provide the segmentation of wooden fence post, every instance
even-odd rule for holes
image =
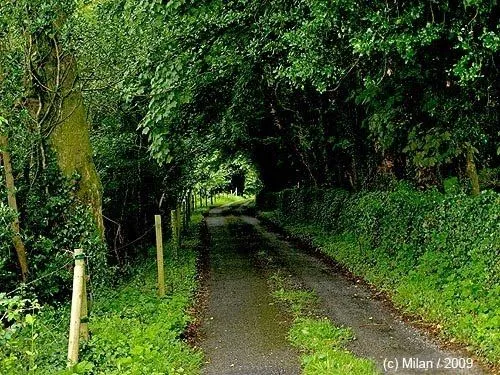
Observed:
[[[176,210],[176,218],[177,224],[176,222],[177,234],[177,250],[180,246],[181,238],[182,222],[181,215],[182,208],[181,204],[178,204]]]
[[[156,237],[157,257],[158,279],[158,295],[162,298],[165,294],[165,289],[164,270],[163,247],[162,233],[161,216],[159,215],[155,215],[155,225]]]
[[[88,322],[89,318],[88,315],[87,292],[87,277],[86,273],[85,260],[84,262],[83,272],[82,291],[82,297],[83,295],[82,301],[80,319],[80,336],[84,341],[88,341],[89,337]]]
[[[177,222],[177,215],[176,210],[171,210],[171,224],[172,238],[172,242],[174,254],[174,258],[177,258],[178,237]]]
[[[73,274],[73,285],[71,309],[70,322],[68,349],[68,367],[71,367],[77,364],[78,360],[81,316],[82,310],[82,300],[84,297],[83,293],[84,267],[85,267],[83,249],[74,249],[74,254],[75,264]]]

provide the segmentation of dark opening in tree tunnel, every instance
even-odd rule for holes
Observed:
[[[238,195],[243,196],[245,193],[245,176],[244,172],[240,170],[235,173],[231,176],[231,182],[230,187],[231,191],[235,191],[235,194]]]

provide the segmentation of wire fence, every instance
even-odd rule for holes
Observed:
[[[65,250],[68,255],[68,259],[64,259],[66,255],[62,257],[60,266],[34,279],[22,283],[16,288],[7,292],[3,292],[1,296],[8,296],[7,303],[11,299],[21,299],[23,293],[13,294],[24,289],[28,286],[38,283],[64,270],[73,275],[73,292],[70,318],[68,346],[68,363],[76,363],[78,359],[79,339],[88,340],[89,336],[88,322],[93,303],[94,295],[100,284],[95,282],[99,280],[99,276],[93,263],[93,255],[83,254],[80,247],[73,251]],[[172,248],[175,248],[174,260],[177,256],[177,250],[181,244],[181,231],[189,225],[191,212],[196,208],[187,194],[171,213],[170,217],[172,234]],[[149,226],[136,238],[118,247],[109,246],[108,250],[115,251],[123,249],[133,245],[142,240],[156,229],[156,238],[157,256],[156,261],[158,269],[158,295],[162,298],[161,287],[164,277],[162,228],[160,215],[155,215],[155,224]],[[44,327],[37,334],[49,335],[51,343],[59,342],[62,337],[60,333],[64,331],[68,323],[65,309],[64,313],[51,318],[50,324],[41,319],[36,321]],[[37,300],[23,299],[27,304],[26,311],[31,311],[35,315],[35,310],[39,311],[41,307]],[[106,217],[106,219],[121,227],[120,223]],[[73,301],[79,301],[76,305]],[[155,263],[151,263],[152,268]],[[79,294],[79,290],[84,291]],[[73,311],[77,311],[76,316]]]
[[[143,238],[149,233],[155,229],[154,225],[151,226],[151,227],[144,232],[141,236],[130,242],[126,244],[116,248],[115,251],[118,250],[125,248],[139,241]]]
[[[55,270],[41,276],[36,279],[23,283],[18,287],[8,292],[6,292],[6,295],[9,295],[19,290],[23,289],[27,286],[35,283],[54,274],[59,272],[63,269],[67,267],[74,262],[73,259],[72,259]]]
[[[5,293],[6,295],[10,295],[25,288],[30,285],[34,284],[57,273],[66,268],[70,265],[74,263],[74,259],[73,258],[56,269],[37,278],[29,281],[21,283],[21,285],[16,288]],[[115,251],[125,248],[132,245],[136,243],[145,237],[156,228],[153,225],[144,232],[140,236],[124,245],[121,246],[115,249]],[[88,259],[90,258],[87,254],[85,257],[87,261],[88,266]],[[89,277],[91,281],[91,279],[89,273]]]

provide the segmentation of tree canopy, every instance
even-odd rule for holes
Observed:
[[[59,229],[66,228],[78,238],[95,238],[80,229],[75,232],[66,225],[89,208],[98,229],[106,225],[106,238],[114,250],[100,253],[118,266],[134,255],[121,247],[143,233],[151,223],[152,212],[175,206],[190,190],[213,192],[233,189],[244,180],[251,193],[261,188],[273,191],[292,186],[323,185],[352,189],[386,187],[388,182],[403,179],[423,188],[435,187],[443,190],[447,178],[457,177],[463,187],[476,194],[482,188],[498,188],[500,141],[498,67],[500,40],[496,0],[358,2],[347,0],[254,1],[119,0],[53,1],[5,1],[0,8],[1,41],[0,68],[0,112],[3,134],[8,137],[19,204],[18,215],[28,248],[42,246],[47,256],[64,242]],[[53,214],[54,208],[75,210],[71,218]]]
[[[276,159],[272,165],[282,167],[281,186],[294,182],[340,184],[356,188],[371,180],[380,168],[388,169],[400,178],[408,178],[425,185],[439,185],[446,176],[463,172],[467,152],[471,150],[480,166],[496,167],[498,162],[498,55],[499,43],[496,3],[491,1],[443,2],[397,1],[393,2],[313,1],[285,2],[225,1],[173,2],[151,8],[158,24],[157,48],[147,54],[154,68],[146,85],[139,85],[136,94],[148,93],[148,108],[140,125],[151,141],[151,154],[162,163],[193,151],[194,144],[208,144],[224,150],[245,149],[265,175],[266,161],[260,159],[265,150],[271,151]]]
[[[130,275],[140,259],[146,256],[158,213],[173,223],[165,237],[178,237],[180,215],[172,210],[188,202],[206,202],[214,194],[232,192],[245,196],[262,193],[258,198],[302,225],[305,218],[329,230],[341,224],[347,261],[371,267],[378,258],[385,277],[404,278],[421,265],[419,276],[443,267],[435,279],[447,283],[446,317],[454,318],[451,300],[460,293],[453,288],[463,285],[463,335],[469,335],[470,316],[483,318],[472,341],[493,359],[499,355],[492,347],[494,310],[489,308],[498,302],[493,280],[498,274],[498,193],[500,189],[500,38],[498,0],[388,0],[384,1],[310,0],[0,0],[0,216],[0,316],[8,325],[33,328],[33,317],[24,320],[28,300],[37,298],[41,304],[62,302],[70,293],[74,248],[83,248],[93,285],[115,286],[117,276]],[[193,239],[185,256],[186,273],[174,263],[166,265],[178,284],[187,285],[173,300],[177,318],[163,322],[177,339],[186,322],[185,309],[196,283],[195,248],[200,245]],[[0,343],[9,343],[7,362],[19,368],[36,368],[16,360],[17,341],[0,330]],[[470,308],[492,279],[484,310]],[[424,287],[441,294],[441,283]],[[102,352],[114,353],[116,346],[105,346]],[[30,348],[23,358],[34,358]],[[420,292],[421,282],[410,285]]]

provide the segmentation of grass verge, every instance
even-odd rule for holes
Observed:
[[[370,360],[358,357],[346,349],[346,345],[354,338],[352,330],[346,327],[340,327],[335,325],[327,318],[320,317],[320,313],[317,309],[319,297],[312,291],[303,288],[273,263],[273,258],[263,251],[258,254],[260,259],[270,274],[268,280],[274,299],[289,313],[293,316],[293,321],[288,334],[288,338],[292,345],[301,350],[301,366],[303,375],[343,375],[347,374],[358,375],[366,375],[379,374],[374,363]]]
[[[397,307],[405,313],[422,320],[426,327],[452,344],[459,344],[477,355],[480,360],[490,366],[495,374],[499,371],[500,341],[500,304],[498,282],[485,280],[482,285],[476,281],[485,269],[491,268],[491,263],[479,262],[470,267],[457,268],[447,260],[454,255],[440,251],[429,251],[416,260],[404,255],[404,243],[402,251],[390,256],[377,248],[372,248],[363,238],[347,232],[335,233],[312,223],[307,223],[287,219],[277,211],[261,213],[261,217],[284,229],[288,234],[318,249],[347,268],[354,274],[362,277],[371,284],[386,292]],[[489,288],[483,287],[490,284]]]
[[[8,375],[31,374],[104,374],[108,375],[139,374],[167,374],[171,375],[190,374],[199,374],[202,362],[202,353],[190,347],[183,339],[184,332],[192,318],[187,312],[192,302],[194,293],[197,287],[196,271],[197,247],[199,245],[198,224],[203,216],[197,210],[193,216],[189,233],[185,238],[177,259],[173,260],[171,256],[172,252],[169,244],[165,243],[165,277],[168,294],[163,298],[158,298],[156,286],[156,273],[155,248],[149,249],[148,261],[137,264],[133,276],[127,280],[119,283],[117,287],[102,289],[93,304],[89,324],[91,339],[82,345],[80,351],[80,362],[72,369],[66,369],[67,334],[69,318],[68,306],[52,307],[45,307],[37,314],[30,314],[29,322],[13,332],[0,350],[0,373]],[[5,338],[5,331],[0,333],[0,339]]]
[[[255,198],[249,197],[245,198],[241,196],[235,196],[231,194],[227,195],[225,195],[221,194],[220,196],[216,196],[213,201],[212,207],[219,206],[229,205],[238,203],[242,203],[246,201],[250,201]]]

